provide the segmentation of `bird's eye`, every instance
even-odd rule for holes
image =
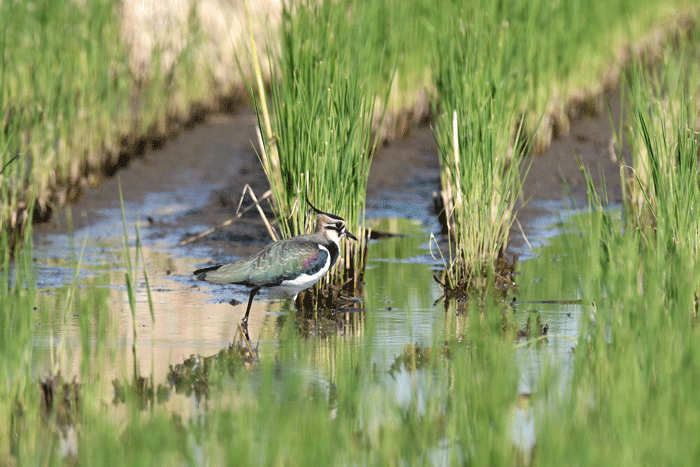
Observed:
[[[343,227],[342,223],[338,222],[337,224],[336,222],[336,228],[338,231],[342,231]]]

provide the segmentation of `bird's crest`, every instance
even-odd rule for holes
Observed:
[[[336,215],[324,212],[315,207],[309,200],[308,196],[308,192],[307,190],[305,197],[306,195],[306,201],[307,203],[316,214],[321,214],[329,217],[333,219],[342,220],[344,220],[342,218]]]

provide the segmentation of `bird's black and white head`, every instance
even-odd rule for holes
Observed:
[[[347,230],[346,221],[337,215],[323,212],[319,210],[311,204],[307,198],[307,202],[312,209],[317,215],[316,233],[322,234],[327,238],[337,244],[338,244],[340,239],[344,236],[354,240],[358,240],[355,236]]]

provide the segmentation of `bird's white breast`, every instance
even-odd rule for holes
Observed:
[[[327,252],[325,265],[315,273],[310,275],[305,273],[303,273],[294,279],[284,281],[273,289],[276,294],[284,294],[292,296],[296,296],[300,292],[312,286],[322,278],[330,268],[331,256],[327,249],[319,244],[319,248]]]

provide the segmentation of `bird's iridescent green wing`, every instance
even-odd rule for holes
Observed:
[[[293,279],[303,272],[318,271],[317,265],[321,262],[325,264],[327,253],[319,249],[317,242],[296,238],[273,243],[249,258],[251,262],[249,282],[255,285],[265,285],[278,284],[285,280]]]
[[[217,284],[241,284],[251,286],[263,286],[276,285],[285,280],[294,278],[303,272],[316,272],[327,262],[327,252],[319,249],[318,242],[308,238],[295,237],[270,244],[258,252],[248,257],[235,262],[211,268],[205,272],[204,280]]]

